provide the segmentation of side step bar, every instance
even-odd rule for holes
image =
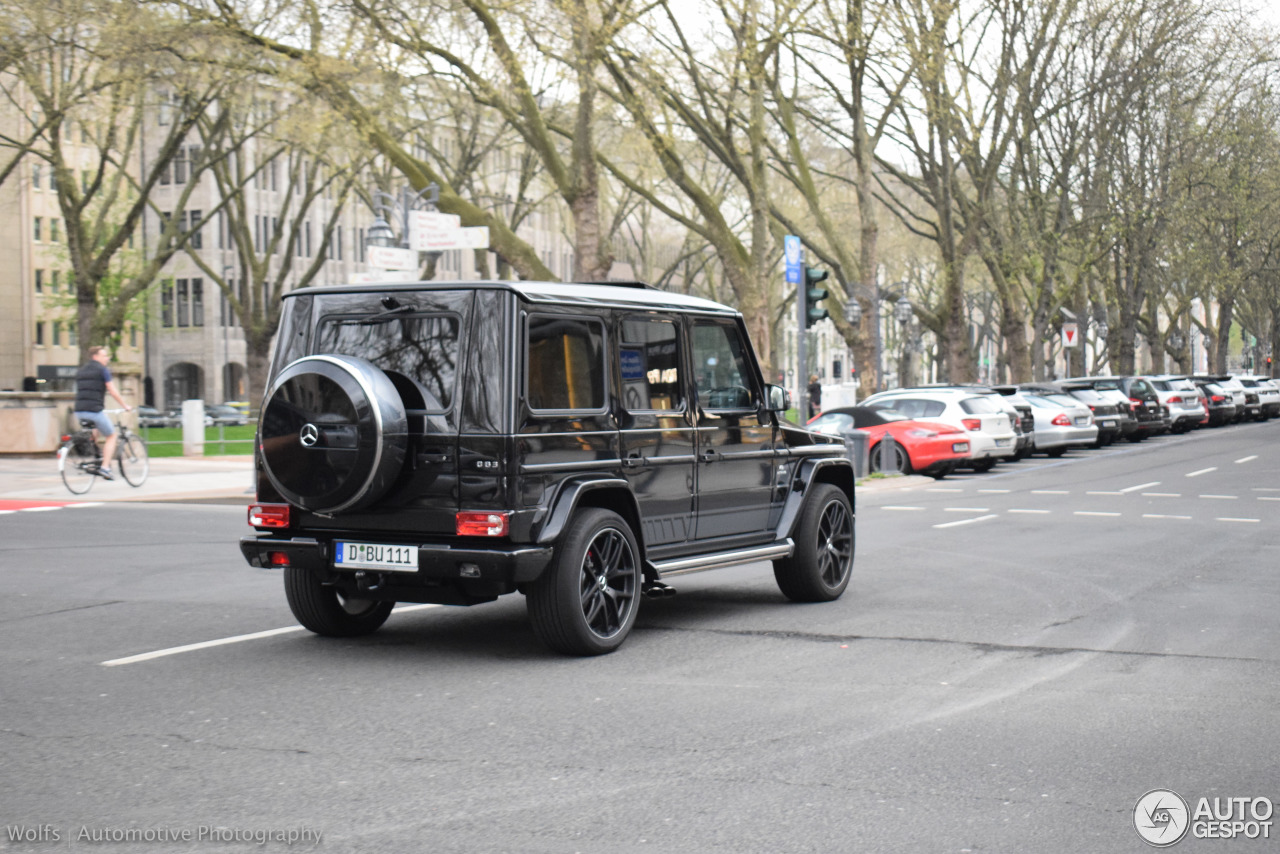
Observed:
[[[794,552],[794,542],[788,539],[783,542],[743,549],[656,562],[652,564],[662,578],[750,563],[789,557]]]

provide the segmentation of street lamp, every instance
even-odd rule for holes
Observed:
[[[417,210],[420,203],[425,203],[425,210],[435,210],[439,197],[439,186],[433,182],[414,194],[407,185],[401,187],[398,198],[388,193],[375,190],[372,195],[372,202],[377,217],[366,233],[365,245],[371,247],[393,247],[410,248],[410,219],[412,211]],[[397,242],[395,230],[387,220],[395,217],[398,212],[401,225],[400,238]],[[383,199],[390,204],[379,204]],[[383,213],[388,214],[384,219]]]
[[[1180,351],[1185,343],[1184,336],[1175,330],[1169,337],[1170,346],[1176,351]]]
[[[846,301],[844,308],[844,318],[846,322],[853,326],[859,326],[862,316],[862,308],[855,296],[850,295]]]
[[[908,323],[912,316],[912,306],[905,294],[896,301],[894,309],[895,316],[899,323],[904,325]]]
[[[909,364],[909,324],[913,315],[912,306],[905,293],[894,303],[894,316],[902,326],[901,339],[901,353],[899,369],[899,385],[905,388],[908,384]]]

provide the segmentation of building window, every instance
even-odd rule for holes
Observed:
[[[39,191],[43,189],[41,185],[42,175],[42,165],[38,162],[32,164],[32,185],[33,189]]]
[[[35,329],[34,342],[36,346],[43,346],[45,342],[44,339],[44,322],[35,322]]]
[[[61,321],[53,321],[51,331],[51,344],[54,346],[61,346],[61,329],[62,325]]]
[[[51,168],[49,171],[49,188],[52,192],[57,190],[57,173],[55,169]]]
[[[73,347],[78,346],[78,326],[76,322],[72,321],[67,321],[68,341],[68,345]]]
[[[159,92],[159,107],[157,121],[159,125],[169,125],[171,118],[171,111],[170,96],[168,92]]]
[[[38,242],[43,241],[43,221],[41,217],[34,217],[33,239]]]
[[[40,269],[36,269],[34,272],[34,289],[36,293],[43,293],[44,277],[44,270]]]
[[[187,149],[179,146],[173,160],[173,184],[178,185],[186,183],[187,177]]]
[[[307,220],[304,224],[304,228],[306,249],[306,257],[312,257],[312,239],[311,222]]]
[[[81,184],[82,194],[88,194],[90,185],[92,180],[92,172],[89,170],[81,170]]]
[[[194,249],[203,249],[201,232],[202,216],[202,210],[193,210],[186,214],[187,224],[191,232],[189,243],[190,247]]]
[[[129,337],[130,347],[137,349],[138,343],[137,328],[136,324],[129,324]]]
[[[56,218],[50,218],[50,241],[55,243],[60,240],[60,219]]]
[[[189,279],[181,278],[177,280],[177,327],[186,327],[190,325],[190,302]]]
[[[161,285],[161,321],[163,327],[171,327],[174,325],[173,320],[173,280],[169,279],[163,279]]]
[[[202,278],[192,278],[190,283],[191,297],[192,325],[198,327],[204,326],[203,284]]]
[[[60,288],[60,271],[55,269],[50,272],[50,293],[58,293]]]

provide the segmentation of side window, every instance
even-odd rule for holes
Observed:
[[[697,321],[693,329],[693,361],[699,406],[705,409],[749,409],[755,404],[754,385],[745,355],[744,343],[736,326],[725,323]]]
[[[945,409],[945,404],[939,401],[925,401],[921,413],[921,417],[929,418],[938,417],[942,415]]]
[[[633,318],[623,320],[621,338],[618,344],[619,361],[621,372],[623,405],[629,411],[681,410],[684,406],[681,392],[680,361],[677,330],[674,322],[655,318]]]
[[[549,316],[530,316],[528,323],[527,398],[530,408],[537,410],[602,410],[605,405],[603,354],[604,336],[602,323],[598,320]]]

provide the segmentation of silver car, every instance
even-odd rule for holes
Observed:
[[[1073,447],[1092,446],[1097,440],[1099,431],[1090,408],[1066,393],[1042,394],[1023,392],[1023,396],[1031,406],[1035,418],[1034,441],[1036,451],[1046,453],[1051,457],[1060,457]]]
[[[1203,394],[1197,385],[1186,376],[1174,375],[1163,375],[1147,378],[1158,394],[1161,403],[1169,409],[1171,424],[1170,430],[1174,433],[1186,432],[1199,426],[1208,419]]]

